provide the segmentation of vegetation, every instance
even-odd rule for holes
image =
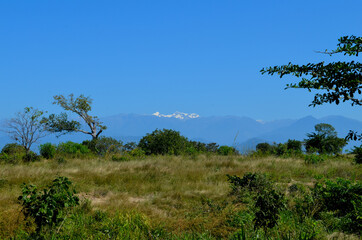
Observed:
[[[189,144],[187,137],[181,136],[179,132],[173,130],[167,129],[159,130],[157,129],[150,134],[148,134],[141,139],[138,145],[138,147],[144,151],[148,155],[155,154],[159,154],[166,155],[164,154],[175,155],[179,155],[185,151]]]
[[[59,133],[63,134],[71,132],[79,132],[91,135],[93,140],[98,138],[98,137],[106,128],[96,116],[92,116],[88,113],[91,111],[92,98],[81,95],[75,99],[73,94],[70,94],[67,98],[62,95],[58,95],[54,96],[54,100],[53,104],[60,105],[65,111],[69,111],[75,114],[84,120],[85,124],[89,127],[90,131],[86,131],[81,128],[81,123],[77,121],[73,120],[68,120],[68,117],[66,113],[62,113],[58,115],[52,114],[47,118],[44,118],[43,121],[46,125],[48,130],[53,133]]]
[[[352,158],[327,156],[323,162],[315,164],[305,164],[303,158],[266,156],[262,157],[233,155],[202,154],[194,156],[182,155],[177,156],[161,155],[138,158],[130,158],[126,161],[111,161],[108,155],[100,159],[88,154],[87,160],[67,157],[67,161],[59,162],[57,158],[24,164],[1,164],[0,177],[0,238],[33,238],[35,233],[46,239],[83,239],[88,238],[111,239],[237,239],[243,236],[247,239],[285,238],[294,239],[311,239],[340,238],[359,239],[359,225],[361,202],[361,166],[353,164]],[[50,189],[57,189],[64,193],[57,184],[47,184],[54,180],[55,176],[66,176],[77,188],[80,205],[69,208],[62,204],[50,205],[41,200],[32,201],[38,209],[60,207],[61,211],[54,222],[37,224],[33,215],[25,214],[24,206],[19,204],[15,199],[20,195],[27,199],[68,199],[62,194],[50,194]],[[34,192],[36,197],[30,198],[31,185],[35,185],[44,190]],[[40,222],[49,217],[50,210],[42,213]],[[21,191],[21,183],[26,183]],[[38,225],[44,226],[39,231]],[[70,194],[72,188],[68,183]]]
[[[271,75],[278,74],[281,78],[286,75],[290,75],[303,79],[297,83],[286,84],[286,89],[291,88],[302,88],[310,90],[312,89],[318,91],[310,105],[313,106],[320,105],[326,103],[334,103],[338,105],[341,101],[346,102],[350,102],[352,106],[358,106],[362,105],[362,101],[359,97],[362,92],[362,64],[356,61],[346,62],[340,62],[340,61],[327,64],[323,62],[317,63],[309,63],[305,65],[297,65],[290,63],[286,65],[270,67],[261,69],[262,74],[266,73]],[[359,54],[362,49],[362,37],[352,36],[343,36],[338,40],[337,49],[329,52],[326,50],[324,53],[331,56],[338,53],[342,53],[345,55],[358,57]],[[351,129],[346,139],[362,140],[362,135],[352,130]],[[355,162],[359,162],[357,158]]]
[[[308,134],[307,133],[308,139],[305,140],[305,145],[307,152],[311,153],[316,152],[320,154],[336,154],[341,153],[341,152],[343,148],[347,143],[345,139],[343,138],[339,138],[337,137],[337,133],[334,128],[334,127],[329,124],[323,123],[315,125],[315,132]]]
[[[22,195],[18,199],[21,203],[23,207],[22,212],[26,218],[32,218],[36,226],[36,234],[39,235],[41,230],[46,226],[51,227],[58,225],[64,218],[65,214],[64,212],[69,208],[78,205],[80,199],[75,195],[75,190],[71,188],[71,182],[65,177],[57,177],[48,188],[43,189],[42,194],[38,192],[37,187],[33,185],[22,184]]]
[[[5,132],[9,135],[11,139],[12,139],[21,145],[25,150],[28,154],[32,145],[38,141],[38,140],[46,135],[46,127],[42,119],[44,112],[34,108],[30,107],[26,107],[23,112],[18,112],[15,117],[7,121],[5,126],[6,128]]]

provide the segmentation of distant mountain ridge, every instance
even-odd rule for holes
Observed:
[[[147,134],[157,129],[172,129],[178,131],[191,140],[195,140],[205,142],[215,142],[221,145],[228,145],[237,147],[240,151],[245,152],[255,149],[256,144],[263,142],[285,142],[290,139],[302,140],[306,138],[306,134],[314,131],[314,126],[319,123],[328,123],[335,127],[339,137],[345,137],[350,130],[358,130],[362,129],[362,122],[357,120],[348,118],[341,116],[329,116],[317,119],[312,116],[308,116],[300,119],[284,119],[272,121],[265,121],[255,120],[249,117],[229,116],[222,116],[202,117],[197,114],[190,114],[177,112],[173,114],[154,114],[150,115],[132,114],[122,114],[101,118],[108,129],[102,135],[111,137],[122,140],[124,142],[133,141],[137,141]],[[91,138],[87,135],[78,133],[76,134],[66,135],[59,138],[52,136],[42,139],[39,143],[49,142],[72,141],[79,142]],[[10,141],[8,137],[2,133],[0,136],[0,148]],[[349,148],[354,145],[359,145],[359,142],[350,142]]]

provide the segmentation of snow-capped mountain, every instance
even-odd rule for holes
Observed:
[[[185,119],[193,119],[201,117],[197,114],[195,113],[187,114],[189,113],[176,112],[172,114],[162,114],[158,112],[154,113],[151,115],[158,117],[168,118]]]

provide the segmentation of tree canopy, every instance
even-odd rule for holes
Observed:
[[[261,73],[271,75],[278,74],[281,78],[286,75],[291,75],[301,79],[300,82],[287,84],[285,89],[292,88],[303,88],[309,91],[313,89],[319,91],[315,95],[313,100],[310,106],[320,105],[326,103],[334,103],[338,105],[341,101],[351,103],[352,106],[356,105],[358,106],[362,105],[361,92],[362,94],[362,63],[353,60],[349,62],[333,62],[326,64],[324,62],[314,63],[309,63],[305,65],[298,65],[290,63],[286,65],[270,67],[261,69]],[[362,37],[356,37],[358,36],[344,36],[339,39],[336,50],[329,51],[327,50],[321,53],[332,55],[340,53],[345,55],[358,57],[360,52],[362,51]],[[351,131],[346,138],[356,140],[362,140],[362,134],[358,135],[355,131]]]
[[[58,95],[54,96],[54,100],[53,104],[59,105],[66,111],[74,113],[84,120],[90,131],[83,130],[81,127],[81,123],[77,121],[68,119],[68,115],[66,113],[62,113],[58,115],[52,114],[44,120],[47,125],[48,131],[63,134],[71,132],[79,132],[91,135],[93,140],[98,138],[98,137],[106,128],[97,116],[91,116],[89,113],[91,110],[92,99],[89,97],[85,97],[83,94],[76,98],[75,99],[73,94],[70,94],[67,98],[62,95]]]
[[[344,62],[339,61],[326,64],[324,62],[314,63],[309,63],[305,65],[298,65],[290,63],[286,65],[270,67],[261,69],[262,74],[266,73],[271,75],[278,74],[281,78],[286,75],[291,75],[303,79],[296,83],[291,83],[286,85],[286,88],[304,88],[309,90],[314,89],[321,91],[315,95],[311,105],[313,106],[320,105],[324,103],[333,103],[338,104],[342,101],[344,102],[348,101],[353,105],[362,105],[362,101],[360,97],[362,85],[362,64],[356,61]],[[339,38],[336,50],[322,52],[331,55],[339,53],[351,56],[358,56],[360,51],[362,50],[362,37],[350,36],[346,36]]]

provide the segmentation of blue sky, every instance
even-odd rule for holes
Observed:
[[[361,16],[362,0],[350,1],[307,1],[219,1],[206,0],[160,1],[15,1],[0,1],[0,78],[1,86],[0,103],[0,118],[8,118],[28,105],[51,112],[60,111],[59,107],[52,105],[52,96],[59,94],[84,94],[94,99],[93,112],[99,116],[108,116],[123,113],[151,114],[155,112],[170,113],[177,111],[198,113],[202,116],[223,115],[247,116],[256,119],[269,120],[285,118],[297,118],[309,115],[320,117],[331,115],[340,115],[362,120],[362,114],[357,107],[351,107],[347,104],[336,105],[325,105],[314,108],[308,106],[314,95],[303,89],[284,90],[284,85],[294,79],[265,76],[258,73],[262,67],[293,63],[301,64],[309,62],[351,60],[349,57],[318,54],[315,51],[335,48],[339,37],[346,35],[362,35]]]

